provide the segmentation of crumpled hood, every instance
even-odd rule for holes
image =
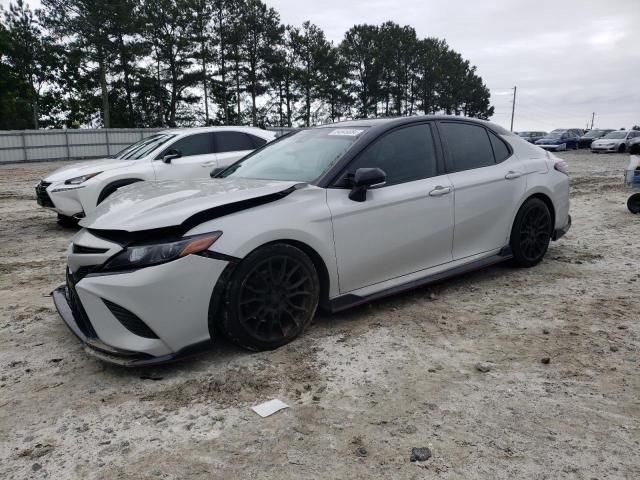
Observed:
[[[132,166],[136,161],[131,161],[116,159],[101,159],[70,165],[57,170],[45,177],[44,180],[48,182],[57,182],[66,180],[88,174],[98,172],[102,172]]]
[[[121,230],[132,232],[180,225],[194,215],[212,208],[280,193],[300,183],[292,181],[278,181],[232,178],[184,181],[140,182],[121,188],[80,222],[81,227],[104,230]]]

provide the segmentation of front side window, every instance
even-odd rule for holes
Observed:
[[[493,151],[488,133],[484,127],[463,123],[443,122],[439,124],[439,129],[442,137],[446,144],[449,155],[450,164],[449,171],[460,171],[478,168],[495,164]]]
[[[233,164],[218,176],[223,177],[231,177],[286,181],[313,182],[321,177],[348,150],[368,127],[346,128],[328,128],[324,127],[307,130],[302,130],[281,138],[258,151]]]
[[[213,153],[213,149],[211,133],[198,133],[200,134],[195,134],[184,137],[176,141],[176,142],[169,146],[168,150],[175,150],[179,151],[182,157],[209,154]],[[166,151],[161,154],[159,158],[160,158],[167,153]]]
[[[437,167],[436,156],[431,128],[428,123],[396,129],[377,140],[352,162],[349,168],[349,173],[353,174],[359,168],[381,168],[386,174],[386,185],[393,185],[431,177],[437,175]]]
[[[242,132],[226,131],[215,132],[214,135],[216,146],[216,153],[221,153],[239,151],[252,150],[256,148],[248,135]]]

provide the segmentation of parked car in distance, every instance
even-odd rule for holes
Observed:
[[[578,128],[562,129],[563,128],[559,129],[555,129],[551,132],[549,133],[560,133],[567,132],[575,135],[579,137],[583,136],[586,130]]]
[[[595,153],[603,152],[616,153],[614,152],[623,153],[628,150],[628,145],[632,139],[640,137],[640,131],[632,130],[619,130],[615,131],[611,131],[603,137],[592,142],[591,145],[591,151]]]
[[[519,136],[530,143],[534,143],[538,140],[547,136],[547,132],[535,131],[526,131],[522,132],[518,132],[517,136]]]
[[[628,146],[628,150],[631,155],[640,155],[640,135],[636,135],[636,137],[629,141]]]
[[[548,150],[560,151],[570,149],[578,149],[579,142],[579,138],[576,134],[566,131],[562,132],[552,132],[545,137],[535,142],[535,145]]]
[[[594,140],[604,137],[605,135],[614,130],[612,129],[592,129],[580,137],[579,142],[579,148],[588,148]]]
[[[210,170],[215,167],[225,167],[275,138],[275,133],[251,127],[204,127],[161,131],[129,146],[111,158],[80,163],[57,170],[40,181],[36,187],[37,202],[40,206],[57,211],[59,221],[64,224],[74,224],[117,190],[127,185],[142,181],[155,181],[208,178]]]
[[[543,259],[550,241],[561,237],[569,228],[569,181],[566,163],[492,123],[453,116],[425,116],[390,119],[356,120],[317,127],[286,135],[237,162],[207,181],[145,183],[118,192],[79,223],[85,228],[76,234],[68,251],[67,285],[54,290],[54,302],[64,321],[92,353],[105,360],[130,366],[164,362],[209,345],[220,334],[251,350],[275,349],[299,336],[312,319],[319,305],[329,311],[336,311],[509,259],[520,267],[532,267]]]

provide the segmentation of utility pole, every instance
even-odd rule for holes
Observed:
[[[516,98],[517,86],[514,86],[513,89],[514,90],[512,107],[511,122],[511,126],[510,131],[513,132],[513,126],[514,118],[515,106]]]
[[[591,126],[591,130],[593,129],[594,123],[595,112],[592,113]]]

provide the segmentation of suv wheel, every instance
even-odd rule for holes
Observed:
[[[624,153],[626,149],[626,145],[623,143],[619,146],[618,151],[618,153]]]
[[[302,333],[314,317],[320,297],[320,281],[314,265],[307,255],[299,249],[287,244],[273,244],[256,250],[243,260],[233,273],[225,293],[224,304],[220,325],[222,332],[234,343],[251,350],[269,350],[277,348],[291,341]]]
[[[510,244],[514,258],[514,262],[517,266],[524,267],[530,267],[539,263],[543,258],[548,248],[550,241],[553,227],[550,213],[546,203],[537,198],[531,198],[522,205],[517,214],[511,231]]]

